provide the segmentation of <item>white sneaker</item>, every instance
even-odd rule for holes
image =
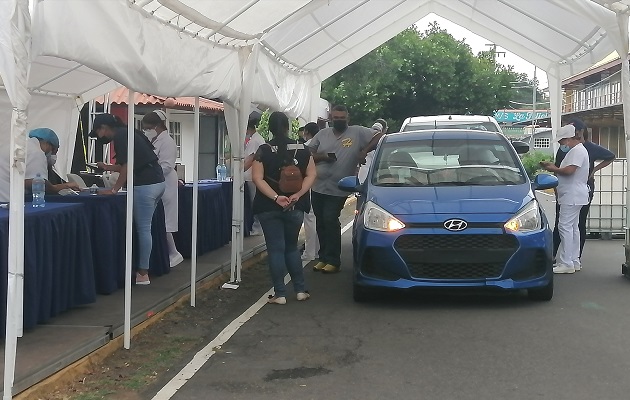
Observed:
[[[553,268],[553,273],[558,274],[570,274],[575,273],[575,269],[573,267],[565,266],[567,265],[557,264],[559,265]]]
[[[310,298],[310,294],[307,292],[299,292],[296,297],[298,301],[304,301],[309,299]]]
[[[179,264],[184,260],[183,256],[179,253],[177,253],[177,255],[170,257],[169,256],[170,266],[172,268]]]

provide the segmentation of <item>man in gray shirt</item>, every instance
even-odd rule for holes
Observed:
[[[348,196],[346,192],[339,190],[337,186],[339,180],[347,176],[356,175],[357,165],[364,160],[367,153],[375,148],[382,134],[368,128],[354,125],[348,127],[348,111],[345,106],[337,105],[331,111],[333,127],[320,130],[309,144],[317,169],[317,176],[312,188],[312,205],[316,220],[316,230],[320,245],[319,261],[312,269],[326,273],[335,273],[339,271],[341,263],[341,229],[339,217]]]

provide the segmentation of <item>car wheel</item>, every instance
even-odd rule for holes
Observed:
[[[360,286],[356,284],[353,284],[353,298],[355,302],[367,302],[373,299],[373,292],[368,289],[364,287]]]
[[[544,287],[528,289],[528,299],[536,301],[549,301],[553,298],[554,288],[553,279]]]

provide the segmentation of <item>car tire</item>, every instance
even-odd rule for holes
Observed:
[[[554,290],[553,278],[547,285],[539,288],[528,289],[528,299],[536,301],[549,301],[553,298]]]
[[[353,284],[353,298],[355,302],[367,302],[373,300],[373,292],[370,290],[362,286],[355,284]]]

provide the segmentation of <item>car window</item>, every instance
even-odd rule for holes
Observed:
[[[500,132],[495,124],[491,122],[482,122],[450,121],[430,121],[432,122],[414,123],[408,123],[403,129],[403,131],[428,130],[437,129],[453,129],[476,130],[496,132]]]
[[[381,186],[423,186],[510,185],[525,183],[526,179],[520,161],[508,147],[509,143],[498,140],[468,139],[435,139],[384,143],[381,147],[373,168],[372,183]]]

